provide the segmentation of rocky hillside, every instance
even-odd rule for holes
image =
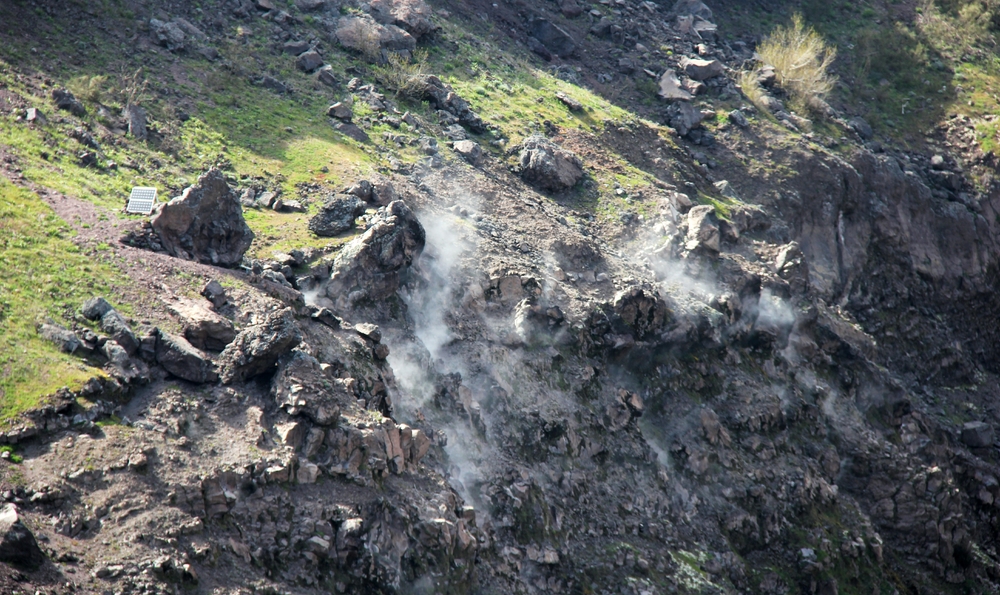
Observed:
[[[996,182],[1000,74],[994,40],[1000,13],[992,0],[735,1],[443,0],[7,0],[0,10],[0,594],[537,594],[983,594],[1000,592],[1000,474],[997,342],[1000,188]],[[808,93],[764,48],[784,30],[818,43],[809,65],[829,59]],[[154,187],[159,195],[148,215],[125,207],[134,186]]]

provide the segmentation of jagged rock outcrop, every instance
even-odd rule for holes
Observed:
[[[330,277],[323,287],[328,298],[340,305],[354,304],[364,300],[380,300],[391,296],[399,286],[402,277],[408,268],[421,253],[424,247],[426,236],[424,229],[415,215],[402,201],[395,201],[378,211],[366,232],[346,245],[336,257],[331,267]]]
[[[290,415],[304,415],[315,423],[324,426],[335,425],[340,415],[341,407],[353,403],[356,399],[353,388],[354,379],[329,378],[315,358],[299,350],[295,350],[286,356],[272,382],[272,390],[276,403]]]
[[[273,369],[281,356],[289,352],[301,342],[301,334],[291,309],[287,309],[265,313],[260,321],[247,327],[238,334],[219,356],[220,374],[223,383],[239,382]]]
[[[255,235],[244,220],[239,198],[226,181],[223,173],[217,169],[213,169],[200,177],[196,184],[185,189],[182,195],[163,205],[150,221],[165,251],[180,258],[196,260],[203,263],[229,267],[239,264]]]

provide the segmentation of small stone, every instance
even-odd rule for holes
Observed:
[[[375,343],[381,342],[382,334],[380,329],[377,325],[369,323],[360,323],[354,326],[356,332],[361,336],[371,340]]]

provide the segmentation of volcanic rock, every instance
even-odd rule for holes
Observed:
[[[266,314],[260,323],[252,325],[241,331],[219,356],[221,371],[220,375],[224,383],[239,382],[272,369],[280,357],[299,344],[302,339],[301,333],[296,323],[291,309],[286,309]]]
[[[240,263],[245,252],[251,245],[254,235],[245,222],[237,193],[230,188],[221,170],[213,169],[200,177],[196,184],[185,189],[182,195],[169,201],[152,219],[151,224],[165,250],[172,255],[186,259],[193,259],[203,263],[231,267]]]

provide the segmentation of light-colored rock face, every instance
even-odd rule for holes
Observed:
[[[180,320],[184,335],[188,342],[195,347],[202,350],[221,351],[232,341],[236,334],[234,327],[231,321],[210,310],[205,303],[183,298],[178,298],[167,305],[168,309]]]
[[[577,156],[540,136],[531,136],[522,143],[520,155],[521,176],[526,181],[544,190],[556,192],[563,191],[573,187],[583,177],[583,163]]]
[[[214,169],[199,178],[196,184],[187,188],[180,196],[163,205],[158,213],[152,218],[151,223],[163,247],[168,253],[181,258],[196,260],[203,263],[229,267],[239,264],[254,238],[254,234],[245,222],[238,196],[228,185],[221,171]]]

